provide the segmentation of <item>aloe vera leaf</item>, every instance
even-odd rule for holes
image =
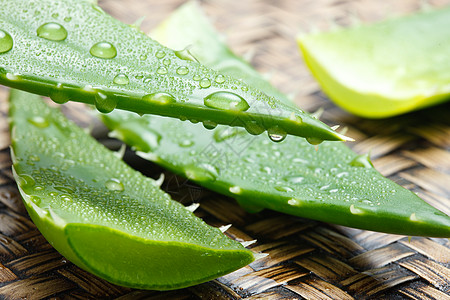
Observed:
[[[112,131],[112,136],[118,137],[138,150],[138,154],[217,192],[236,198],[241,205],[250,211],[256,211],[266,208],[294,215],[347,226],[390,233],[444,237],[450,236],[450,217],[429,205],[414,194],[385,178],[374,169],[367,155],[358,156],[342,143],[323,142],[317,151],[303,139],[292,137],[279,143],[272,143],[262,136],[250,137],[242,129],[219,126],[211,132],[198,125],[154,116],[138,118],[129,113],[116,111],[101,118]],[[250,67],[241,60],[236,58],[218,38],[195,4],[189,3],[180,8],[156,30],[156,36],[173,47],[193,43],[192,50],[201,62],[206,57],[211,67],[215,67],[224,73],[230,70],[246,72]],[[268,88],[265,92],[270,93],[274,88],[253,70],[245,74],[253,81]],[[159,143],[149,142],[156,140],[141,137],[158,135]],[[189,25],[179,30],[177,24],[187,20]],[[212,54],[223,55],[211,58]],[[204,48],[196,45],[209,45]]]
[[[128,287],[162,290],[181,288],[210,280],[240,268],[254,260],[253,254],[239,243],[227,237],[217,228],[209,226],[178,202],[171,200],[168,194],[164,193],[153,179],[147,178],[132,169],[57,111],[48,107],[34,95],[19,91],[11,91],[11,122],[13,171],[27,211],[38,228],[46,238],[61,254],[80,267],[111,282]]]
[[[200,65],[187,51],[174,51],[160,45],[133,26],[124,24],[106,14],[97,6],[86,0],[35,1],[15,0],[1,0],[0,5],[0,84],[51,97],[57,104],[71,100],[94,104],[100,112],[107,113],[117,108],[144,114],[154,114],[189,120],[193,122],[203,122],[209,126],[220,124],[245,127],[254,135],[275,127],[283,129],[284,133],[326,140],[349,140],[294,106],[285,104],[236,79],[224,75]]]
[[[377,24],[365,25],[323,33],[310,34],[299,36],[298,43],[305,60],[311,71],[323,89],[334,102],[351,113],[368,118],[380,118],[392,116],[444,102],[450,100],[450,7],[443,9],[385,21]]]

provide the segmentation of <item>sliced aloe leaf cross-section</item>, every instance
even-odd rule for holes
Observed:
[[[356,115],[371,118],[380,118],[393,116],[444,102],[450,100],[450,7],[442,9],[430,11],[388,20],[376,24],[360,25],[345,29],[337,29],[333,31],[299,36],[298,42],[307,64],[323,89],[336,104]]]
[[[138,118],[129,113],[117,111],[102,118],[115,136],[134,146],[140,155],[217,192],[236,198],[241,205],[251,211],[257,211],[266,208],[302,217],[358,228],[398,234],[450,237],[450,217],[429,205],[416,195],[384,177],[374,169],[367,155],[358,156],[342,143],[325,142],[320,145],[318,151],[303,139],[294,137],[273,144],[263,136],[249,136],[243,129],[220,126],[210,132],[199,125],[153,116]],[[269,94],[276,93],[281,100],[289,101],[266,82],[244,62],[233,55],[227,47],[221,43],[216,34],[194,3],[190,3],[181,8],[156,29],[155,36],[172,47],[180,47],[192,43],[192,51],[199,60],[224,73],[242,74],[248,82],[259,86]],[[178,25],[183,22],[187,25],[180,30]]]
[[[147,36],[134,26],[124,24],[108,15],[89,0],[0,0],[0,84],[50,97],[57,103],[76,101],[94,104],[100,112],[107,113],[117,108],[131,111],[141,114],[155,114],[204,123],[208,128],[220,124],[243,127],[253,134],[258,134],[276,127],[283,133],[326,140],[343,140],[348,139],[294,106],[286,104],[238,80],[200,65],[187,49],[174,51],[162,46]]]
[[[242,267],[254,260],[253,254],[239,243],[227,237],[217,228],[209,226],[178,202],[174,201],[160,189],[157,182],[133,170],[108,150],[67,119],[58,111],[47,106],[34,95],[18,91],[12,91],[10,104],[13,171],[27,211],[38,228],[45,237],[61,254],[80,267],[111,282],[128,287],[163,290],[185,287],[213,279]]]

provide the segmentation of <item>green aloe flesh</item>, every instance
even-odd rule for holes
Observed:
[[[249,136],[243,129],[218,126],[213,130],[205,130],[201,125],[155,116],[138,117],[126,112],[117,111],[102,117],[105,123],[112,131],[112,136],[118,137],[134,147],[142,157],[149,159],[210,189],[237,199],[241,205],[251,211],[257,211],[266,208],[298,216],[364,229],[398,234],[443,237],[450,237],[450,217],[429,205],[414,194],[385,178],[374,169],[367,155],[358,156],[342,143],[324,142],[317,149],[301,138],[293,137],[274,144],[262,136]],[[193,3],[183,6],[156,30],[156,38],[173,47],[181,47],[192,43],[192,51],[200,61],[225,73],[241,74],[250,82],[261,87],[269,94],[275,92],[280,99],[288,100],[277,92],[243,61],[235,57],[225,45],[220,42],[216,34]],[[273,138],[283,138],[274,131]],[[189,24],[181,28],[180,23]]]
[[[329,97],[343,108],[356,115],[371,118],[380,118],[393,116],[450,100],[450,7],[386,21],[376,24],[358,26],[346,29],[338,29],[331,32],[302,35],[297,39],[306,62],[313,74]]]
[[[74,124],[70,122],[58,111],[45,105],[38,96],[19,91],[12,91],[10,101],[13,171],[27,211],[38,228],[48,241],[63,255],[78,266],[111,282],[128,287],[162,290],[181,288],[210,280],[245,266],[254,260],[253,253],[238,242],[228,238],[217,228],[209,226],[178,202],[174,201],[160,189],[157,182],[131,169],[112,152],[106,149]]]
[[[0,84],[50,97],[57,103],[76,101],[94,104],[100,112],[107,113],[117,108],[135,112],[139,114],[153,114],[204,123],[206,127],[214,127],[217,123],[245,128],[251,133],[258,134],[276,127],[283,131],[284,135],[289,134],[324,140],[350,140],[292,105],[284,103],[272,96],[267,95],[241,81],[202,66],[186,49],[170,50],[151,39],[134,26],[124,24],[106,14],[97,6],[86,0],[0,0]]]

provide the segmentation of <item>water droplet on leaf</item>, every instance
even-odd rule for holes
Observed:
[[[103,41],[93,45],[90,50],[90,54],[96,57],[104,59],[111,59],[117,56],[117,51],[113,44]]]
[[[124,186],[118,179],[112,178],[105,182],[105,187],[110,190],[113,191],[120,191],[118,192],[124,191]]]
[[[273,127],[267,130],[270,139],[274,142],[279,142],[283,141],[286,137],[287,136],[286,132],[282,129],[278,127]]]
[[[35,126],[41,128],[45,128],[49,126],[49,122],[44,118],[40,116],[35,116],[27,120]]]
[[[176,72],[177,74],[182,75],[187,75],[189,73],[189,69],[187,67],[183,66],[182,66],[178,68]]]
[[[205,78],[204,78],[200,80],[199,84],[201,88],[207,88],[211,86],[211,83],[209,79]]]
[[[240,96],[234,93],[221,91],[222,92],[216,92],[211,94],[204,98],[204,104],[209,107],[219,109],[225,110],[246,111],[249,107],[247,101]]]
[[[129,79],[127,75],[122,73],[120,73],[114,77],[113,81],[115,84],[124,85],[128,84],[129,83]]]
[[[105,113],[109,113],[115,109],[117,105],[117,99],[114,97],[111,98],[104,94],[100,92],[99,92],[95,94],[94,103],[99,112]]]
[[[176,100],[173,96],[169,94],[164,92],[159,92],[161,93],[155,93],[146,95],[141,99],[148,101],[161,104],[168,104],[176,102]]]
[[[8,32],[5,31],[0,29],[0,53],[5,53],[12,49],[13,45],[13,40],[11,36]]]
[[[37,35],[42,38],[49,40],[56,41],[62,41],[66,39],[68,34],[66,29],[61,25],[57,23],[53,22],[49,22],[42,25],[37,29]]]

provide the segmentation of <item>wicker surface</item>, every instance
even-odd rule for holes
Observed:
[[[2,121],[0,125],[0,204],[0,297],[10,299],[24,298],[31,299],[98,299],[107,298],[132,299],[401,299],[450,299],[450,243],[448,239],[414,238],[363,231],[292,217],[268,211],[253,215],[246,213],[232,200],[206,190],[166,172],[165,187],[174,197],[188,203],[201,202],[198,215],[214,226],[234,224],[226,233],[233,238],[258,241],[253,248],[271,255],[236,272],[213,281],[187,289],[168,292],[140,291],[114,286],[83,271],[64,259],[48,244],[28,218],[12,178],[6,110],[6,90],[2,88],[0,106]],[[356,152],[371,152],[375,165],[383,174],[419,195],[434,206],[450,215],[450,103],[423,111],[381,121],[365,120],[350,115],[335,106],[322,94],[304,66],[298,54],[294,38],[300,29],[307,30],[316,27],[324,29],[335,23],[345,26],[356,20],[375,21],[393,14],[402,14],[420,9],[418,1],[340,1],[324,0],[242,1],[212,0],[201,3],[220,31],[226,33],[229,43],[236,52],[247,57],[260,70],[271,74],[273,83],[283,91],[294,95],[301,106],[310,111],[325,107],[322,119],[330,125],[341,124],[348,126],[348,134],[358,140],[351,145]],[[147,32],[179,5],[181,1],[104,0],[99,3],[108,12],[129,24],[143,15],[148,16],[141,27]],[[163,170],[149,163],[143,162],[129,153],[127,160],[148,175],[157,176]],[[87,126],[91,121],[77,105],[65,106],[65,111],[82,125]],[[450,5],[450,1],[431,1],[432,6]],[[117,147],[117,142],[102,140],[112,147]],[[102,137],[101,127],[96,133]]]

